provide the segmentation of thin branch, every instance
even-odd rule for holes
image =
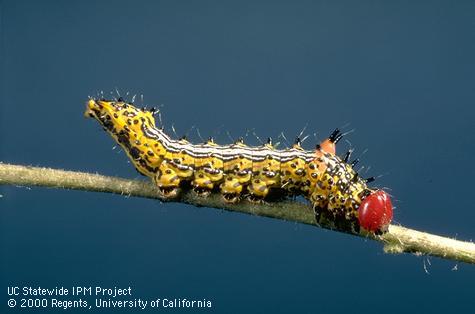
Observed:
[[[166,202],[171,201],[160,198],[157,188],[150,182],[137,180],[131,180],[88,173],[0,163],[0,185],[38,186],[112,193],[124,195],[156,199]],[[385,252],[392,253],[413,253],[430,255],[462,262],[475,264],[475,244],[471,242],[466,242],[414,230],[390,224],[388,232],[381,236],[365,233],[358,234],[364,237],[383,242]],[[180,198],[172,201],[199,206],[218,208],[261,216],[269,217],[302,223],[310,225],[316,225],[313,210],[306,204],[295,201],[281,201],[273,203],[255,204],[244,200],[236,204],[229,204],[224,202],[218,192],[206,197],[197,196],[193,191],[183,191]],[[330,220],[329,221],[320,221],[319,227],[335,229]]]

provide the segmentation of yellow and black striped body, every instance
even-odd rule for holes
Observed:
[[[152,112],[136,108],[131,104],[120,101],[90,100],[87,104],[86,115],[97,119],[104,128],[123,148],[139,172],[151,178],[159,188],[164,198],[177,197],[181,185],[188,184],[199,194],[206,195],[213,190],[218,190],[227,202],[235,202],[247,195],[253,200],[265,199],[271,190],[279,191],[287,195],[303,195],[311,202],[316,210],[327,211],[353,221],[357,214],[357,209],[362,200],[371,190],[367,188],[366,181],[358,176],[351,166],[336,156],[334,144],[328,140],[324,141],[313,151],[305,151],[297,144],[290,148],[282,150],[275,149],[270,143],[257,147],[250,147],[239,141],[233,144],[224,146],[218,145],[211,140],[202,144],[192,144],[185,140],[174,140],[157,127]]]

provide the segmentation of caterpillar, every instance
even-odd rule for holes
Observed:
[[[176,140],[167,135],[162,128],[156,128],[154,116],[156,109],[140,109],[120,98],[116,100],[91,99],[87,102],[85,116],[95,118],[125,151],[139,173],[151,178],[157,186],[161,197],[168,199],[178,197],[181,186],[188,185],[198,194],[205,197],[214,190],[218,190],[226,202],[235,203],[244,197],[256,202],[269,198],[271,194],[289,196],[303,195],[313,206],[317,223],[322,213],[329,214],[337,222],[352,226],[358,233],[360,227],[370,232],[379,233],[385,232],[392,218],[393,210],[390,197],[385,191],[369,188],[368,183],[374,179],[363,179],[353,168],[355,162],[349,163],[351,149],[342,157],[336,156],[336,145],[343,135],[337,128],[333,133],[312,151],[307,151],[302,148],[299,139],[292,147],[281,150],[275,148],[270,139],[263,146],[253,147],[245,145],[242,139],[232,144],[223,146],[216,144],[212,138],[202,144],[192,144],[184,138]]]

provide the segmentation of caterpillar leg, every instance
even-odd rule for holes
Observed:
[[[249,194],[249,199],[251,202],[260,203],[266,197],[269,192],[269,185],[264,181],[258,178],[253,178],[251,181],[250,185],[248,187]]]
[[[225,201],[230,203],[234,203],[238,202],[245,186],[249,184],[252,174],[252,160],[248,159],[241,155],[238,156],[238,157],[224,162],[223,164],[224,180],[220,186],[223,197]],[[238,148],[247,147],[241,142],[239,142],[234,145],[234,147]]]
[[[211,192],[214,186],[213,182],[210,179],[204,172],[203,170],[197,170],[195,174],[194,180],[192,181],[193,191],[199,195],[204,197],[208,196]]]
[[[281,175],[280,177],[281,166],[280,161],[276,160],[269,154],[264,159],[260,160],[254,160],[252,163],[252,174],[251,179],[247,187],[249,194],[249,201],[259,203],[267,196],[270,191],[270,188],[275,187],[280,187]],[[274,150],[271,139],[269,138],[267,143],[262,146],[270,150]]]
[[[214,188],[216,183],[222,181],[223,177],[223,172],[219,169],[208,167],[203,168],[195,171],[194,178],[192,182],[193,190],[201,196],[208,196]]]
[[[225,179],[221,185],[220,184],[221,193],[225,202],[232,203],[236,203],[240,200],[240,196],[243,190],[243,186],[239,179],[238,179],[236,175],[235,175],[230,174],[226,175]]]
[[[320,191],[316,190],[315,192],[311,194],[310,199],[311,202],[315,210],[319,209],[324,208],[328,205],[327,195],[322,191]]]
[[[167,161],[163,161],[159,167],[159,170],[154,178],[154,181],[159,189],[159,194],[160,192],[161,197],[165,198],[170,199],[174,198],[178,196],[179,186],[181,180],[177,173],[174,171],[173,167],[171,167]]]
[[[214,160],[203,160],[195,160],[195,165],[196,169],[194,174],[194,178],[192,182],[193,190],[199,195],[204,197],[209,195],[216,185],[218,183],[222,181],[223,177],[222,165],[222,161],[218,159]]]

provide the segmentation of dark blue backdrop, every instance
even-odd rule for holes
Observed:
[[[369,175],[384,175],[376,185],[389,187],[396,199],[395,223],[468,240],[475,235],[473,190],[475,141],[474,111],[475,89],[475,3],[471,1],[232,1],[5,1],[0,1],[1,21],[0,161],[85,171],[132,178],[139,177],[122,152],[112,149],[114,143],[94,121],[82,118],[87,96],[102,90],[145,94],[145,105],[163,104],[163,119],[169,130],[173,124],[180,136],[196,125],[203,136],[214,135],[220,143],[229,142],[226,130],[235,138],[253,129],[260,137],[277,136],[283,131],[291,139],[308,123],[308,149],[326,134],[339,125],[355,132],[347,137],[362,156]],[[102,194],[21,187],[0,187],[0,312],[7,311],[7,285],[71,286],[76,285],[133,286],[135,297],[202,298],[212,299],[215,313],[243,313],[410,312],[418,308],[424,312],[473,311],[474,266],[462,264],[454,271],[455,262],[409,255],[385,255],[380,244],[308,226],[210,209]],[[247,142],[258,143],[251,133]],[[341,144],[340,152],[348,147],[348,143]],[[190,137],[198,140],[193,130]]]

